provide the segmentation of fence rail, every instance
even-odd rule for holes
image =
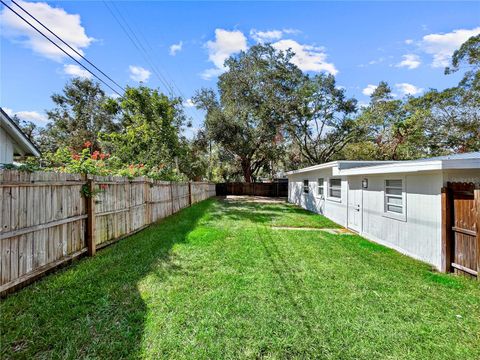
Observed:
[[[141,229],[186,207],[215,195],[215,184],[200,182],[181,183],[160,181],[143,178],[106,177],[40,172],[31,173],[0,169],[0,296],[30,282],[54,268],[81,255],[88,253],[93,256],[96,250]],[[95,196],[84,196],[86,190]]]

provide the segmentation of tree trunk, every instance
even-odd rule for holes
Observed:
[[[241,161],[241,165],[244,178],[245,182],[250,183],[252,182],[252,176],[251,161],[248,159],[242,159]]]

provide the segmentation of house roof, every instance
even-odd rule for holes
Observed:
[[[6,114],[4,110],[0,106],[0,126],[14,141],[14,153],[22,155],[32,155],[38,157],[41,155],[39,150],[27,137],[22,131],[16,123]]]
[[[296,170],[294,170],[284,173],[287,175],[291,175],[295,174],[308,172],[326,168],[347,169],[361,167],[376,165],[381,164],[392,163],[392,161],[357,161],[339,160],[312,166]]]
[[[285,173],[288,175],[307,172],[325,168],[332,168],[332,173],[334,176],[351,175],[365,175],[372,174],[395,173],[416,172],[455,169],[478,169],[480,172],[480,152],[472,152],[468,153],[456,154],[450,155],[423,159],[403,161],[336,161],[313,166]]]
[[[359,169],[349,169],[334,171],[334,175],[364,175],[371,174],[394,173],[418,172],[425,171],[447,170],[462,169],[478,169],[480,174],[480,152],[469,152],[471,153],[466,153],[415,160],[403,161],[397,161],[392,163],[366,167]]]

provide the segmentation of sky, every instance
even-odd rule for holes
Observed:
[[[419,95],[430,88],[443,89],[457,84],[462,74],[443,75],[452,53],[468,38],[480,32],[480,2],[389,2],[385,1],[367,2],[208,2],[118,1],[67,1],[29,2],[14,0],[22,6],[123,87],[143,84],[183,98],[187,115],[193,119],[193,127],[185,134],[190,137],[201,125],[204,114],[193,107],[190,99],[198,89],[206,87],[215,88],[218,75],[225,71],[223,63],[226,58],[259,43],[271,43],[279,50],[291,49],[296,53],[292,61],[305,72],[313,75],[322,72],[335,75],[338,85],[346,89],[347,95],[356,97],[362,105],[367,103],[370,95],[380,81],[387,81],[398,98],[408,95]],[[60,92],[71,76],[91,76],[87,72],[45,40],[6,7],[0,4],[0,105],[10,114],[43,126],[48,122],[45,111],[54,107],[50,95]],[[102,85],[107,94],[116,95],[111,89]],[[19,9],[9,0],[5,0],[13,9]]]

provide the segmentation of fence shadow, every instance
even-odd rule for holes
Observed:
[[[161,266],[163,277],[157,281],[165,281],[171,273],[180,270],[171,260],[171,249],[175,244],[186,242],[188,234],[194,229],[202,216],[212,205],[212,201],[206,201],[185,209],[138,233],[121,241],[97,254],[95,258],[84,259],[77,262],[72,266],[49,276],[4,300],[1,307],[0,320],[2,358],[130,358],[137,357],[141,348],[147,309],[138,287],[143,278]]]
[[[275,203],[271,204],[265,203],[258,203],[240,200],[230,201],[220,198],[222,202],[222,209],[217,211],[213,210],[212,214],[218,219],[235,220],[248,220],[252,222],[264,224],[271,223],[287,214],[298,214],[310,217],[316,216],[316,214],[288,203]]]

